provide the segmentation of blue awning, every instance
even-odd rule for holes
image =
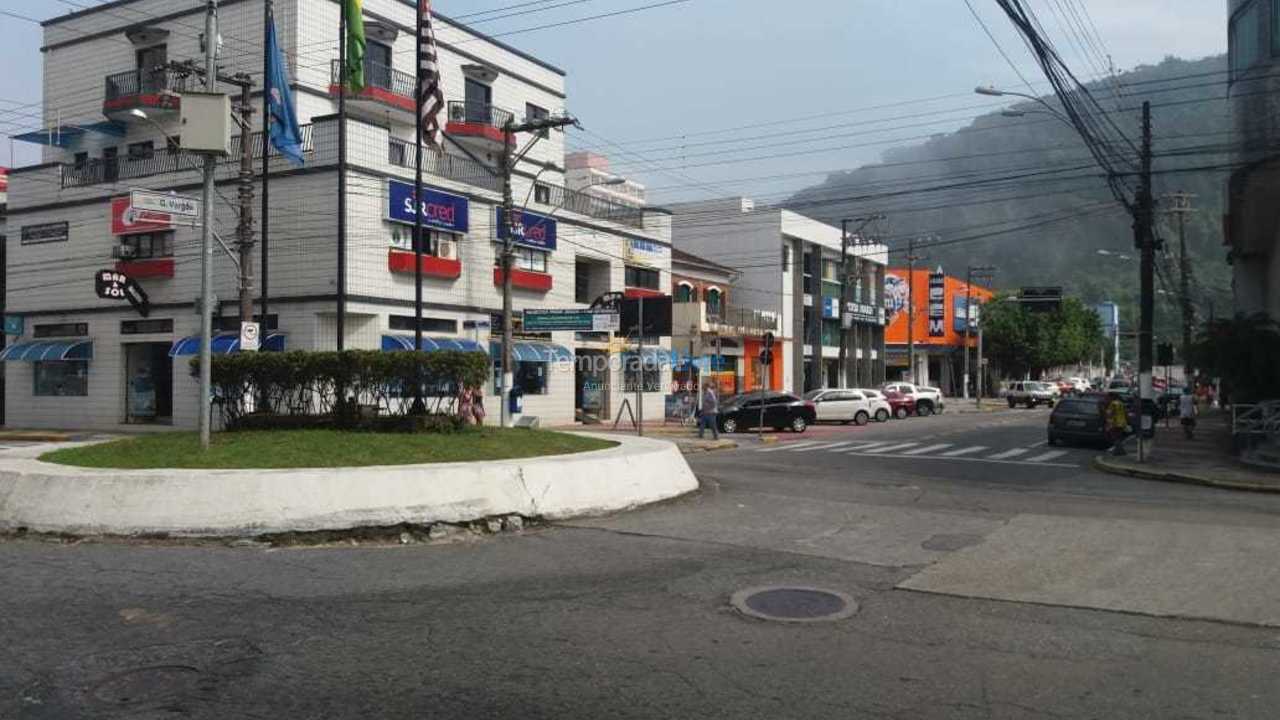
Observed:
[[[211,347],[212,354],[228,354],[240,351],[240,341],[238,333],[220,333],[213,336]],[[201,339],[199,335],[183,337],[173,343],[169,352],[169,357],[191,356],[199,353]],[[285,335],[281,333],[270,333],[260,344],[261,351],[282,352],[285,346]]]
[[[107,121],[73,125],[62,125],[12,136],[12,140],[54,146],[67,147],[81,138],[87,133],[91,132],[119,138],[126,135],[126,127],[118,123]]]
[[[422,338],[421,350],[428,352],[447,350],[465,352],[484,352],[483,348],[478,342],[468,339],[424,336]],[[414,337],[410,335],[384,335],[382,339],[382,348],[384,352],[409,351],[414,350]]]
[[[567,348],[551,343],[528,341],[512,341],[512,358],[518,362],[572,362],[575,354]],[[491,341],[490,346],[491,355],[495,361],[500,363],[501,355],[501,341]]]
[[[93,356],[93,341],[81,338],[72,338],[46,341],[31,341],[10,345],[0,352],[0,361],[43,361],[66,360],[91,360]]]

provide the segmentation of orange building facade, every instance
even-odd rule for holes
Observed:
[[[974,322],[980,317],[980,305],[994,297],[994,290],[975,284],[967,286],[964,279],[937,273],[937,269],[919,268],[910,274],[906,268],[888,269],[885,283],[887,376],[906,379],[912,375],[918,384],[940,387],[947,396],[960,395],[965,341],[965,327],[968,303],[975,307]],[[910,372],[908,356],[908,339],[915,341],[916,366],[914,374]],[[967,343],[971,348],[977,346],[976,324]]]

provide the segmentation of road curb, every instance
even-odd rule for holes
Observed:
[[[1222,489],[1266,493],[1280,493],[1280,486],[1263,485],[1220,480],[1205,476],[1187,473],[1145,470],[1117,464],[1101,456],[1093,458],[1092,467],[1100,471],[1115,475],[1175,483],[1198,485]]]
[[[685,454],[702,453],[735,449],[739,447],[737,441],[727,440],[713,441],[716,444],[696,445],[689,445],[677,443],[680,447],[681,452]]]
[[[70,433],[66,433],[50,431],[0,431],[0,441],[46,442],[66,442],[70,441],[74,438]]]

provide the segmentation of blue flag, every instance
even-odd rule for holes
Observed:
[[[270,140],[272,145],[291,162],[298,165],[303,164],[301,134],[298,124],[290,85],[282,55],[277,40],[274,21],[270,21],[267,26],[267,47],[268,55],[267,80],[269,90],[267,103],[270,120]]]

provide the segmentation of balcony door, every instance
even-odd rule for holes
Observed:
[[[375,87],[388,90],[392,88],[392,50],[390,46],[382,43],[368,41],[366,47],[365,70],[365,79],[368,86]]]
[[[489,85],[467,77],[465,84],[465,107],[466,123],[491,124],[490,109],[492,102],[492,89]]]
[[[167,56],[167,46],[162,44],[139,49],[136,53],[139,82],[139,92],[144,94],[157,92],[166,89],[164,85],[165,69],[168,61]]]

